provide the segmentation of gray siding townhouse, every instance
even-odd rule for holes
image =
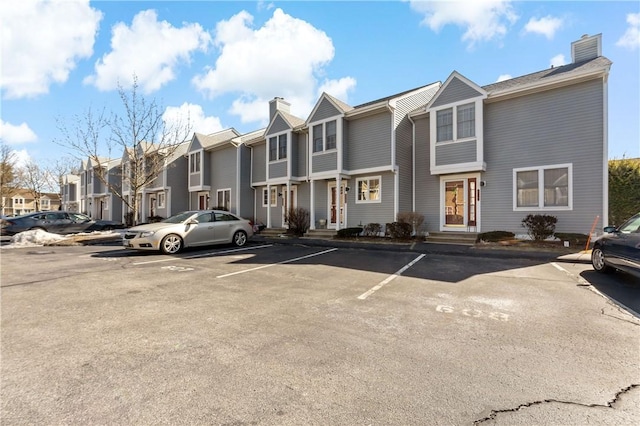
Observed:
[[[308,204],[309,190],[307,179],[307,170],[305,161],[307,154],[307,140],[303,119],[293,116],[290,112],[290,104],[281,98],[275,98],[269,103],[270,113],[270,122],[265,130],[254,132],[255,136],[247,135],[243,144],[251,148],[251,185],[254,189],[254,199],[255,209],[254,220],[258,223],[263,223],[269,228],[282,228],[286,227],[285,215],[289,206],[307,208]]]
[[[188,182],[188,160],[186,156],[189,142],[183,142],[176,147],[168,156],[156,150],[147,150],[145,157],[145,161],[152,156],[161,156],[158,160],[164,164],[161,172],[157,175],[153,181],[146,185],[142,190],[142,203],[140,209],[146,221],[154,217],[160,217],[165,218],[175,214],[189,209],[189,194],[187,190]]]
[[[585,36],[572,44],[572,63],[481,87],[458,72],[453,72],[429,102],[408,115],[413,123],[415,160],[414,203],[413,210],[424,213],[427,231],[478,232],[503,230],[525,235],[521,220],[529,214],[546,214],[558,217],[556,231],[587,234],[598,216],[601,225],[606,224],[608,215],[607,134],[607,81],[611,62],[601,55],[601,35]]]
[[[244,137],[234,129],[228,129],[208,135],[195,133],[188,147],[188,174],[189,208],[195,209],[216,208],[221,208],[245,217],[253,217],[253,194],[250,183],[251,157],[250,149],[243,144]]]
[[[75,174],[68,174],[63,176],[61,192],[62,192],[61,209],[70,212],[81,212],[80,207],[80,188],[80,176]]]
[[[309,134],[309,165],[311,230],[326,225],[330,230],[372,223],[384,224],[395,221],[398,213],[412,210],[412,184],[413,164],[412,160],[413,130],[408,114],[418,106],[430,101],[440,87],[440,83],[434,83],[354,107],[349,106],[326,93],[321,96],[306,122]]]
[[[81,185],[82,199],[81,203],[82,211],[95,219],[99,219],[120,221],[122,217],[122,204],[120,199],[111,191],[109,187],[99,176],[101,176],[113,187],[119,190],[121,179],[121,159],[115,159],[99,158],[97,162],[95,159],[88,159],[86,163],[84,173],[84,185]]]

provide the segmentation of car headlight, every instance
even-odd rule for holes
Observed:
[[[141,238],[143,238],[151,236],[156,233],[154,232],[156,231],[144,231],[139,234],[140,239]]]

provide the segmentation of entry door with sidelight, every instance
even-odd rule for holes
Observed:
[[[444,227],[450,229],[460,228],[477,227],[477,206],[479,191],[477,185],[477,177],[444,180]]]
[[[330,228],[336,228],[338,219],[341,229],[345,226],[347,213],[346,183],[342,183],[340,189],[340,208],[338,212],[338,194],[336,182],[330,182],[328,195],[330,218],[328,226]]]

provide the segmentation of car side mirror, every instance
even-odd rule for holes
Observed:
[[[186,222],[187,225],[195,225],[199,223],[200,222],[196,219],[191,219]]]
[[[603,230],[606,233],[615,233],[617,230],[618,229],[614,226],[606,226],[608,227],[604,227]]]

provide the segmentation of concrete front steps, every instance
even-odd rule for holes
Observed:
[[[337,231],[333,229],[317,229],[313,230],[309,229],[305,234],[304,236],[305,238],[316,239],[333,239],[336,234],[337,234]]]
[[[463,245],[473,245],[475,244],[478,233],[474,232],[456,232],[447,231],[443,232],[429,232],[429,236],[424,240],[428,243],[458,244]]]

